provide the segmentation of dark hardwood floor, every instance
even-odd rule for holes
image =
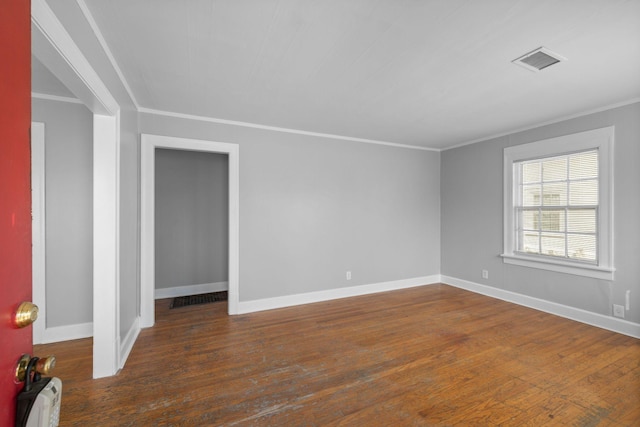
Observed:
[[[429,286],[231,317],[226,315],[226,302],[168,310],[169,300],[156,301],[157,326],[142,331],[124,369],[115,377],[91,380],[91,339],[35,346],[36,355],[55,354],[58,360],[55,375],[63,380],[61,426],[218,426],[440,426],[459,425],[482,426],[572,425],[577,426],[640,426],[640,340],[444,285]]]

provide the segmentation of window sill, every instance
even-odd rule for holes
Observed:
[[[594,278],[602,280],[613,280],[615,269],[589,265],[579,265],[567,262],[529,257],[510,254],[502,254],[503,262],[509,264],[552,271],[568,274]]]

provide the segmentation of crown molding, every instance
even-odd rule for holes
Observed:
[[[82,101],[76,98],[69,97],[56,95],[45,94],[36,92],[31,92],[31,97],[33,98],[46,100],[62,102],[78,104],[85,105]]]
[[[271,126],[239,121],[180,113],[151,109],[142,107],[137,110],[141,113],[151,114],[183,119],[208,122],[212,123],[237,126],[265,130],[288,133],[316,137],[380,145],[390,146],[400,148],[414,149],[418,150],[439,152],[441,150],[430,148],[396,143],[384,141],[345,136],[333,134],[313,132],[295,129]]]
[[[513,129],[505,132],[472,140],[449,147],[443,148],[439,151],[444,151],[491,140],[497,138],[522,132],[565,121],[608,110],[625,106],[640,102],[640,97],[636,97],[628,100],[584,111],[574,114],[551,120],[520,128]]]

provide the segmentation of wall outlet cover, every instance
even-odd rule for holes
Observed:
[[[613,315],[616,317],[620,318],[624,318],[625,313],[625,309],[623,305],[619,305],[615,304],[613,306]]]

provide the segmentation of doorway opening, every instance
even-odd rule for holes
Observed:
[[[183,306],[185,297],[197,296],[188,301],[200,301],[203,295],[228,291],[228,212],[228,154],[157,148],[155,154],[155,299],[176,298]]]
[[[155,308],[156,258],[155,251],[156,237],[155,232],[156,210],[156,158],[158,149],[178,150],[196,152],[225,154],[228,158],[228,245],[227,249],[228,257],[227,265],[228,289],[228,314],[238,314],[239,288],[239,148],[237,144],[153,135],[143,134],[141,138],[141,286],[140,319],[142,327],[151,327],[155,322]]]

